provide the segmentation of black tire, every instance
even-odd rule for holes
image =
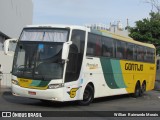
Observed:
[[[144,81],[141,88],[141,91],[142,95],[145,93],[146,89],[146,83]]]
[[[47,104],[52,102],[48,100],[41,100],[43,99],[40,100],[41,102]]]
[[[135,87],[135,92],[134,90],[133,97],[135,97],[136,98],[141,96],[141,88],[139,83],[137,83]]]
[[[79,105],[86,106],[88,105],[93,101],[94,97],[94,89],[91,85],[87,85],[87,87],[85,89],[83,96],[83,100],[79,101]]]

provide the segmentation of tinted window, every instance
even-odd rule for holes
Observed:
[[[127,56],[126,54],[127,59],[132,60],[134,59],[134,44],[128,43],[127,46]]]
[[[147,62],[148,61],[147,56],[147,48],[145,46],[143,50],[144,52],[144,61]]]
[[[98,35],[89,33],[88,37],[87,50],[87,55],[92,56],[98,56],[109,57],[114,58],[115,57],[119,59],[125,59],[139,61],[147,62],[151,62],[151,63],[155,62],[155,51],[154,49],[143,46],[138,45],[131,43],[123,41],[120,40]]]
[[[102,37],[102,45],[103,43],[102,50],[102,56],[107,57],[114,57],[114,42],[112,38],[104,37]]]
[[[101,41],[101,36],[92,34],[89,33],[88,38],[87,51],[87,55],[96,56],[101,56],[101,50],[102,46]]]
[[[155,50],[153,49],[151,49],[151,62],[155,62]]]
[[[143,61],[144,59],[144,50],[142,49],[145,49],[141,46],[137,46],[137,60],[139,61]]]
[[[82,64],[83,57],[84,51],[85,36],[85,32],[80,30],[74,30],[73,29],[72,34],[71,40],[73,44],[70,47],[69,58],[68,58],[69,60],[67,64],[66,74],[65,78],[65,82],[69,82],[78,80],[78,79],[80,72]]]
[[[126,43],[121,41],[116,41],[116,58],[125,59],[126,57]]]
[[[147,49],[147,54],[146,58],[147,56],[147,61],[150,62],[154,62],[155,60],[155,54],[154,49],[148,48]]]

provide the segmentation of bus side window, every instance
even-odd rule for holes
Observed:
[[[116,41],[116,58],[122,58],[122,53],[120,52],[121,46],[119,41]]]
[[[87,55],[93,55],[94,53],[94,49],[92,48],[87,48]]]
[[[87,48],[87,55],[90,56],[94,56],[95,51],[94,53],[95,50],[94,49],[94,43],[95,45],[94,39],[94,35],[89,33],[88,35]]]
[[[96,37],[95,42],[96,40],[95,47],[95,53],[96,51],[95,56],[101,56],[101,50],[102,46],[101,41],[101,37],[97,35],[95,35],[95,39]]]
[[[147,62],[151,62],[151,52],[149,48],[147,48]]]
[[[144,61],[147,62],[147,49],[148,48],[144,47]]]
[[[127,48],[127,59],[132,60],[133,60],[134,56],[133,57],[134,53],[134,44],[128,43]]]
[[[155,61],[155,53],[154,49],[150,48],[148,48],[147,51],[147,62],[154,63]]]
[[[103,42],[102,51],[102,56],[107,57],[114,57],[114,49],[113,51],[114,47],[113,40],[114,39],[106,37],[102,37],[102,44]]]
[[[155,50],[153,49],[151,49],[151,62],[154,63],[155,61]]]
[[[125,42],[117,41],[116,42],[116,58],[125,59],[126,59],[126,43]]]
[[[137,46],[137,60],[139,61],[143,61],[144,59],[144,52],[143,47],[139,46]]]
[[[101,36],[89,33],[88,37],[87,50],[87,55],[92,56],[101,56],[102,43],[101,42]]]

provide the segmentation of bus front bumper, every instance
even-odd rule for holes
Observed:
[[[31,98],[44,100],[57,101],[62,102],[64,101],[63,98],[63,88],[51,89],[42,90],[34,89],[24,88],[17,85],[12,84],[12,94],[16,96],[19,96]]]

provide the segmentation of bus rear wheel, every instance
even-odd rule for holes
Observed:
[[[137,98],[137,97],[141,96],[141,90],[140,83],[138,81],[135,87],[135,90],[133,94],[133,97]]]
[[[146,84],[147,83],[143,82],[141,90],[142,96],[146,90]]]
[[[85,89],[83,96],[83,100],[79,101],[79,105],[83,105],[84,106],[88,105],[93,101],[94,97],[94,89],[91,85],[87,85],[87,87]]]

